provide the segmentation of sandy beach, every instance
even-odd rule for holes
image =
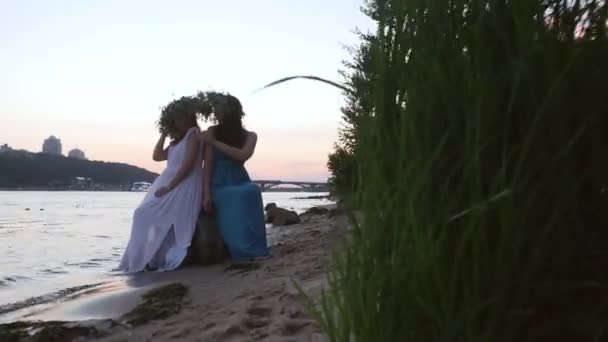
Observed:
[[[281,228],[270,258],[255,262],[251,267],[234,269],[225,264],[204,267],[189,266],[177,271],[162,273],[144,273],[123,280],[103,284],[82,290],[63,300],[25,311],[16,323],[0,325],[0,335],[3,341],[39,340],[48,341],[88,340],[103,341],[300,341],[324,341],[323,334],[310,316],[294,282],[310,297],[317,298],[326,283],[325,273],[331,251],[347,229],[347,218],[342,215],[302,215],[302,223]]]

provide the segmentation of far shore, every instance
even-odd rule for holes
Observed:
[[[93,340],[100,341],[162,341],[174,339],[185,341],[325,341],[318,324],[312,318],[297,287],[313,300],[317,299],[326,284],[326,273],[332,249],[340,242],[347,232],[347,217],[340,211],[330,211],[323,214],[302,214],[302,223],[278,228],[280,233],[268,259],[259,260],[245,268],[231,268],[226,264],[203,267],[187,266],[177,271],[161,273],[149,272],[136,275],[123,280],[91,286],[56,302],[39,308],[33,307],[13,315],[17,321],[9,324],[0,324],[0,340],[25,341],[34,330],[38,339],[48,341]]]

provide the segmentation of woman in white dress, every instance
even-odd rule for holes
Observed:
[[[202,163],[203,149],[195,114],[182,113],[175,118],[175,132],[168,132],[172,140],[168,147],[164,148],[167,133],[162,133],[152,154],[155,161],[167,161],[167,167],[154,182],[143,200],[134,213],[130,239],[118,269],[129,274],[149,269],[161,271],[173,270],[179,266],[186,256],[194,233],[196,224],[202,205],[203,173]]]

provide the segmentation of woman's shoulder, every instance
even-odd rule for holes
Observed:
[[[192,140],[198,138],[201,132],[200,128],[196,126],[191,128],[187,131],[187,132],[185,136],[186,138],[187,136],[188,140]]]
[[[248,130],[245,129],[244,131],[246,135],[247,136],[252,138],[257,139],[257,136],[256,132]]]

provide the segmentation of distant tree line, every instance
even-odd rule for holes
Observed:
[[[32,153],[20,151],[0,152],[0,187],[6,188],[19,187],[44,187],[54,184],[69,184],[74,177],[82,177],[91,178],[94,183],[108,185],[127,185],[137,181],[143,181],[152,182],[159,175],[144,169],[127,164],[96,161],[92,161],[40,153]]]

